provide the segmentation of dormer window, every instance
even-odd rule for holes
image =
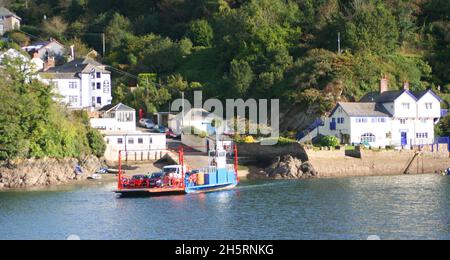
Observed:
[[[402,106],[404,110],[410,110],[410,103],[402,103]]]
[[[431,103],[426,103],[425,106],[427,110],[432,110],[433,108],[433,104]]]

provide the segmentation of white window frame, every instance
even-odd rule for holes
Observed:
[[[366,143],[364,142],[371,143],[375,143],[376,141],[376,136],[374,134],[370,133],[366,133],[361,136],[361,143]]]

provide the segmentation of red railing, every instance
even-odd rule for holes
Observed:
[[[178,151],[178,160],[181,167],[181,172],[182,178],[180,183],[178,179],[177,180],[175,187],[179,187],[184,189],[186,185],[185,181],[186,173],[185,153],[185,149],[183,145],[180,145]],[[139,152],[137,151],[119,151],[118,168],[118,190],[126,189],[125,185],[130,183],[124,183],[124,176],[123,165],[122,154],[125,152]],[[238,162],[238,150],[237,145],[234,145],[234,168],[236,179],[239,183],[238,172],[239,167]],[[150,187],[148,181],[142,183],[139,187],[134,186],[129,188],[156,188],[158,187]],[[202,148],[206,148],[204,147],[186,147],[189,149]],[[175,150],[171,150],[167,149],[167,152],[176,152]],[[173,180],[170,180],[169,188],[174,186],[171,186]],[[191,153],[199,153],[197,152],[188,152]],[[162,151],[159,148],[158,151]]]

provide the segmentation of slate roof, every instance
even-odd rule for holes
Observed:
[[[4,16],[6,17],[13,16],[21,20],[21,18],[14,13],[8,9],[4,7],[0,7],[0,16]]]
[[[383,93],[376,92],[372,92],[367,94],[361,98],[360,102],[370,102],[385,103],[389,103],[393,102],[404,93],[407,93],[417,100],[421,99],[425,94],[430,93],[437,98],[437,99],[442,100],[440,97],[431,90],[419,91],[414,92],[406,90],[401,90],[397,91],[387,91]]]
[[[392,117],[392,116],[387,109],[385,109],[383,105],[371,102],[372,103],[346,103],[342,102],[344,103],[339,103],[336,107],[332,112],[332,114],[334,114],[337,108],[341,107],[350,117],[356,117],[361,116],[368,117]]]
[[[134,111],[136,110],[132,108],[121,103],[114,105],[113,104],[102,107],[99,111],[102,112],[119,111]]]
[[[97,72],[101,72],[107,74],[111,73],[105,69],[104,70],[105,65],[103,65],[89,58],[85,58],[83,59],[77,59],[73,61],[60,66],[49,69],[46,73],[70,73],[74,74],[83,73],[90,73],[95,70]]]
[[[388,103],[393,102],[399,97],[407,91],[405,90],[402,90],[398,91],[387,91],[382,93],[376,92],[372,92],[367,94],[361,98],[360,102],[369,102]]]

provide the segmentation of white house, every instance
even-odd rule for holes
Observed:
[[[23,47],[22,49],[27,52],[32,56],[34,57],[35,53],[36,53],[39,58],[44,61],[45,61],[50,58],[55,58],[56,60],[60,60],[65,57],[64,56],[66,53],[66,49],[64,45],[60,43],[56,40],[52,38],[48,41],[43,41],[32,43],[31,45]]]
[[[441,115],[441,98],[435,94],[432,90],[417,92],[410,91],[407,83],[402,91],[388,91],[387,79],[382,79],[380,92],[374,93],[370,93],[363,97],[360,102],[348,103],[338,103],[329,116],[324,120],[324,124],[319,126],[301,140],[303,142],[308,141],[319,135],[330,135],[338,137],[342,143],[351,144],[362,144],[377,147],[393,146],[398,147],[403,146],[431,144],[434,143],[435,134],[434,129],[435,125],[439,122]]]
[[[116,162],[119,157],[119,151],[123,152],[122,156],[124,160],[143,161],[159,159],[166,154],[166,134],[143,132],[136,129],[136,110],[121,103],[116,105],[108,105],[91,114],[94,115],[90,120],[91,126],[99,130],[104,135],[107,146],[105,157],[108,161]]]
[[[175,134],[180,135],[184,129],[191,127],[196,129],[202,132],[205,132],[209,134],[215,134],[215,129],[212,125],[213,120],[215,119],[219,120],[220,118],[202,108],[194,108],[187,111],[183,117],[183,113],[179,113],[178,115],[168,114],[168,126]],[[160,113],[158,119],[158,123],[161,121],[160,116],[164,114]]]
[[[20,29],[22,19],[14,13],[4,7],[0,7],[0,36],[9,31],[18,30]]]
[[[72,109],[95,108],[100,108],[111,104],[112,100],[111,79],[111,72],[106,70],[106,66],[86,57],[85,59],[78,59],[60,66],[52,68],[39,74],[42,81],[48,84],[54,85],[56,91],[61,97],[61,102],[68,105],[68,107]]]
[[[24,71],[28,73],[30,72],[34,73],[39,71],[43,68],[44,64],[44,62],[38,58],[34,58],[30,60],[30,59],[27,54],[22,52],[15,49],[8,49],[8,50],[1,52],[0,53],[0,66],[4,66],[8,62],[11,66],[15,61],[19,61],[22,63],[21,66],[20,70]]]
[[[136,131],[136,112],[134,109],[120,103],[116,105],[109,105],[102,108],[98,111],[98,118],[91,118],[90,122],[92,127],[101,131]]]

